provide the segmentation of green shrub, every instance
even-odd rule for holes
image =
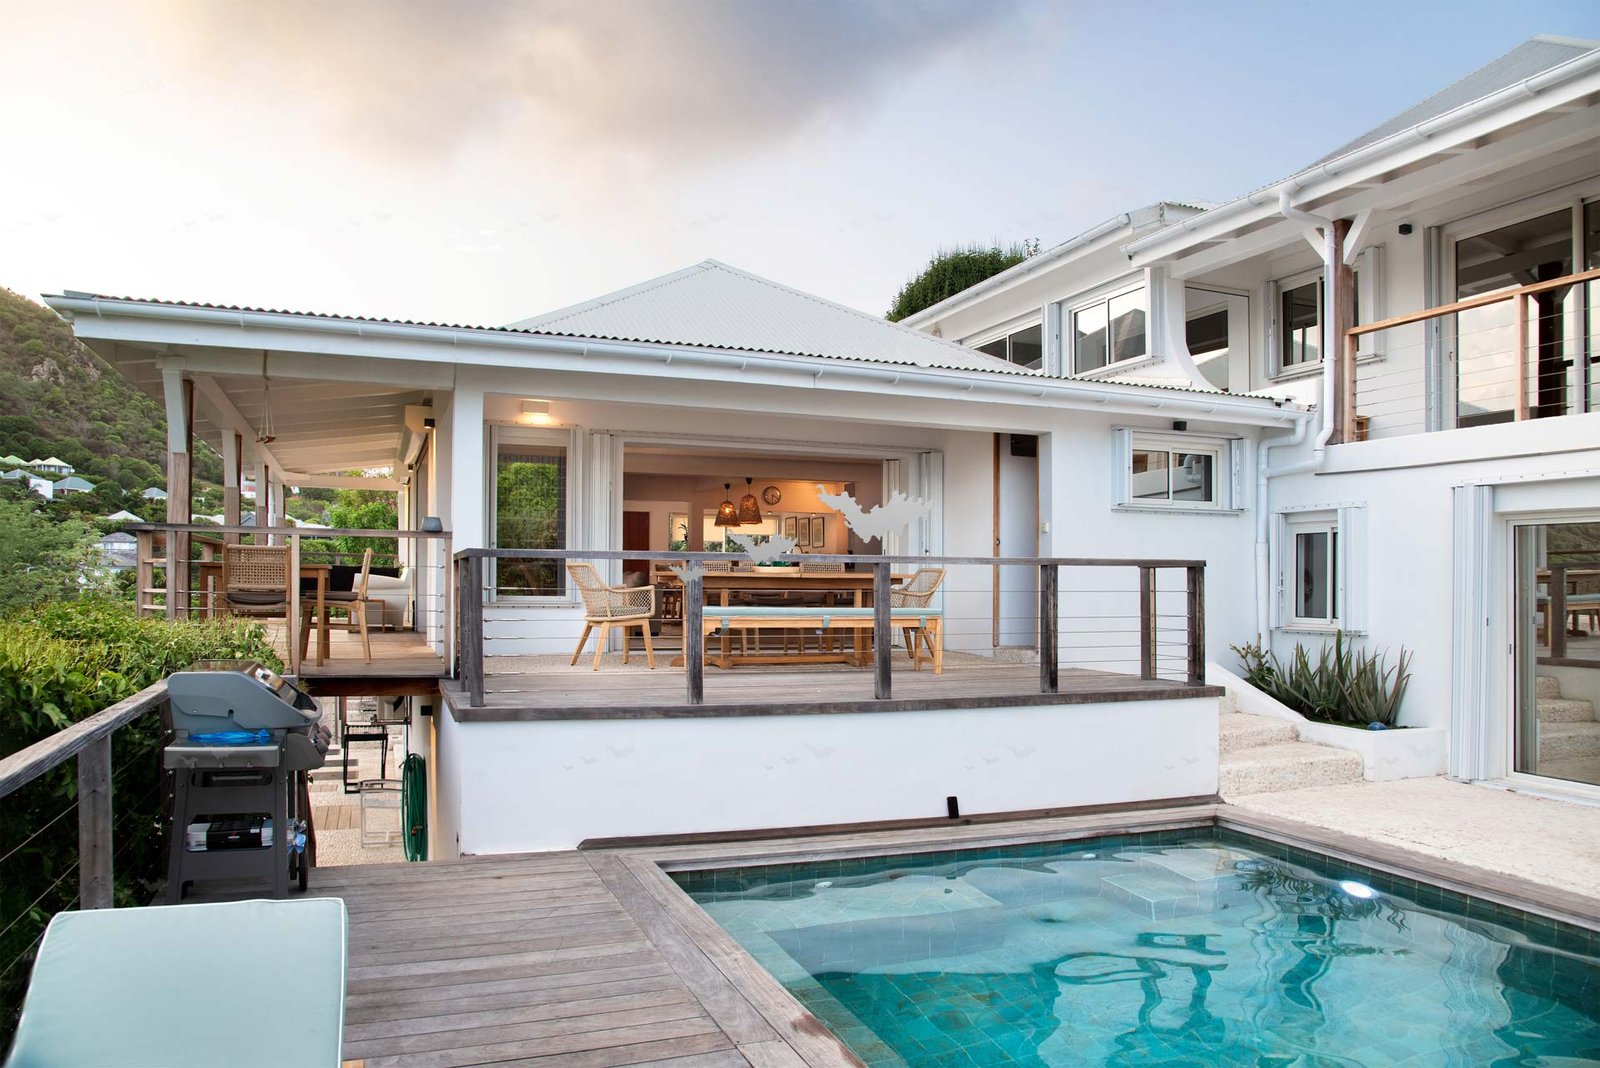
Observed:
[[[281,668],[260,624],[238,619],[176,621],[136,616],[130,603],[109,600],[77,600],[50,604],[27,614],[0,619],[0,757],[28,747],[202,658],[250,658]],[[76,903],[77,836],[75,763],[71,760],[0,800],[0,952],[0,1048],[25,986],[32,947],[51,915]],[[164,850],[164,779],[158,757],[164,734],[158,714],[143,716],[112,735],[113,853],[118,906],[148,903],[160,883]]]
[[[1231,648],[1239,657],[1244,677],[1250,684],[1309,719],[1345,725],[1368,726],[1375,723],[1394,727],[1409,679],[1410,654],[1401,649],[1397,666],[1390,667],[1383,652],[1364,654],[1348,646],[1342,633],[1338,632],[1331,647],[1324,645],[1314,663],[1305,645],[1297,644],[1287,667],[1259,642]]]

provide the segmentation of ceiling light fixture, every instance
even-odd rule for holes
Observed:
[[[521,401],[521,408],[518,422],[528,425],[549,425],[553,423],[554,419],[550,411],[550,401],[541,399],[530,399]]]
[[[725,500],[719,505],[714,522],[714,526],[723,527],[740,526],[736,507],[728,494],[731,489],[731,483],[725,483]]]
[[[753,492],[753,478],[746,477],[747,492],[740,500],[737,512],[737,525],[759,525],[763,521],[758,499]]]

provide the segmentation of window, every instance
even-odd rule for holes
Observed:
[[[498,429],[494,436],[492,546],[499,548],[560,550],[567,548],[570,507],[566,436],[536,436],[530,432]],[[566,591],[565,571],[559,560],[497,560],[493,584],[497,596],[522,597],[565,597]]]
[[[1320,365],[1324,354],[1322,333],[1324,290],[1322,270],[1317,270],[1274,282],[1269,285],[1268,314],[1272,317],[1269,334],[1272,363],[1270,373],[1276,376]],[[1353,273],[1355,322],[1362,322],[1362,308],[1377,310],[1380,296],[1377,289],[1381,272],[1381,245],[1363,250],[1358,259],[1358,266]],[[1377,355],[1381,343],[1380,334],[1362,336],[1363,355]]]
[[[1232,440],[1201,435],[1149,433],[1118,429],[1119,483],[1117,506],[1128,508],[1197,509],[1228,509],[1232,507]]]
[[[1279,593],[1274,625],[1291,629],[1340,629],[1358,634],[1365,630],[1364,536],[1365,532],[1365,506],[1351,505],[1280,513],[1277,518],[1274,554],[1277,560]]]
[[[1336,521],[1313,524],[1291,523],[1294,580],[1292,622],[1325,625],[1337,625],[1339,617],[1338,576],[1338,531]]]
[[[1146,323],[1145,290],[1139,289],[1074,307],[1069,313],[1068,335],[1071,339],[1073,372],[1080,374],[1100,369],[1115,363],[1146,356]]]
[[[981,352],[1029,368],[1040,368],[1043,361],[1043,333],[1042,324],[1035,324],[974,347]]]

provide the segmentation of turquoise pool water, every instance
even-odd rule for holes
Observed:
[[[711,916],[870,1065],[1145,1066],[1335,1068],[1407,1066],[1558,1068],[1600,1064],[1600,935],[1321,856],[1226,832],[1203,830],[1112,837],[1062,844],[673,874],[677,881]]]

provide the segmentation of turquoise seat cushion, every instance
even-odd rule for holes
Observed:
[[[35,962],[7,1068],[202,1068],[278,1068],[289,1065],[338,1067],[341,1060],[346,971],[347,910],[338,898],[210,903],[58,913],[49,923]]]

